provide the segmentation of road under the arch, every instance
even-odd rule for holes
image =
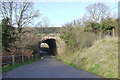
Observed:
[[[57,55],[57,49],[56,40],[54,39],[48,39],[41,42],[48,44],[50,50],[48,54],[51,55],[55,55],[53,56]]]

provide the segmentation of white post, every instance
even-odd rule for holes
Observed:
[[[16,56],[12,55],[12,63],[14,66],[15,62],[15,57]]]
[[[22,54],[22,62],[24,62],[24,56]]]
[[[115,36],[115,31],[113,27],[112,32],[114,38]]]

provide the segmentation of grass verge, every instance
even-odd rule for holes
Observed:
[[[2,67],[2,73],[4,73],[14,69],[24,65],[29,64],[36,61],[40,60],[40,58],[36,58],[36,59],[29,60],[24,62],[15,64],[16,65],[11,65],[6,67]]]
[[[71,51],[70,53],[70,51],[63,56],[61,56],[57,57],[65,63],[78,68],[86,71],[89,72],[93,73],[100,76],[104,78],[118,78],[118,38],[112,38],[108,37],[106,38],[105,38],[101,40],[95,42],[94,45],[88,48],[84,48],[84,49],[80,51],[80,50]]]

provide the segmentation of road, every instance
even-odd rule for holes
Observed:
[[[4,74],[3,73],[3,78],[100,78],[100,77],[95,75],[82,70],[77,69],[73,67],[63,63],[59,60],[56,58],[52,56],[48,56],[50,57],[45,57],[44,59],[34,62],[33,63],[22,66],[8,72]]]

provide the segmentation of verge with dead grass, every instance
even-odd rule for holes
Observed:
[[[63,56],[61,56],[57,57],[67,64],[69,64],[76,67],[87,71],[92,73],[96,74],[105,78],[118,78],[118,38],[115,38],[107,37],[101,40],[96,41],[91,47],[82,49],[83,50],[76,50],[72,51],[72,50],[67,53],[67,54]]]

